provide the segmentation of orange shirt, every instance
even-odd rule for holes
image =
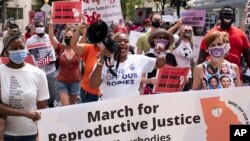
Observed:
[[[98,49],[92,44],[84,44],[84,51],[82,55],[82,60],[83,60],[85,64],[84,71],[83,80],[82,78],[81,86],[86,92],[91,93],[97,95],[99,95],[100,91],[100,89],[98,88],[94,89],[90,88],[89,83],[89,78],[94,66],[98,59],[97,56],[99,53]]]

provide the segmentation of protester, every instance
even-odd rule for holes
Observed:
[[[55,62],[49,62],[51,63],[40,68],[41,69],[46,73],[46,75],[48,83],[49,88],[50,98],[48,101],[49,108],[50,107],[54,107],[54,102],[56,94],[56,78],[57,74],[56,69]],[[50,44],[50,40],[48,34],[45,33],[45,28],[43,22],[36,22],[35,25],[35,30],[36,34],[35,34],[29,38],[26,42],[26,46],[28,46],[36,44]],[[51,53],[54,57],[55,55],[55,53],[53,48],[52,46]],[[38,54],[34,54],[34,53],[31,55],[40,55]]]
[[[81,59],[79,55],[75,53],[71,46],[70,47],[70,42],[73,36],[73,32],[77,31],[76,30],[72,30],[72,28],[67,28],[69,29],[65,31],[63,43],[62,45],[54,36],[53,30],[53,26],[51,23],[49,26],[49,37],[52,45],[56,51],[59,59],[59,72],[57,78],[57,93],[59,94],[61,103],[63,106],[68,105],[76,104],[77,102],[77,97],[80,93],[80,83],[81,77],[79,65]]]
[[[166,54],[166,64],[170,65],[171,66],[176,66],[177,64],[177,63],[174,56],[169,50],[169,46],[174,42],[174,38],[172,34],[169,34],[166,30],[162,29],[157,29],[149,36],[148,41],[151,46],[151,47],[148,53],[146,53],[146,56],[155,58],[160,55],[160,50],[158,50],[158,46],[162,46],[165,50]],[[156,72],[157,74],[157,69],[155,69],[151,72],[147,73],[146,78],[144,76],[142,79],[142,83],[146,84],[145,88],[144,89],[144,94],[152,94],[154,85],[155,84],[157,83]]]
[[[42,109],[47,107],[47,100],[49,96],[48,86],[45,73],[41,70],[23,61],[27,56],[27,51],[25,48],[24,42],[25,38],[21,33],[20,29],[17,25],[9,29],[3,39],[4,53],[9,59],[8,64],[0,64],[0,85],[1,89],[0,94],[0,117],[7,116],[5,126],[5,130],[4,141],[35,141],[37,134],[37,127],[36,120],[40,119],[40,114],[35,110]]]
[[[25,29],[26,31],[25,36],[25,40],[29,39],[32,35],[33,31],[32,30],[32,26],[31,25],[27,25]]]
[[[121,33],[117,33],[111,38],[119,44],[120,52],[114,55],[114,61],[113,65],[115,66],[115,73],[110,69],[113,69],[106,66],[108,64],[104,65],[104,56],[111,57],[111,55],[107,48],[103,44],[104,48],[99,55],[99,59],[91,75],[89,80],[91,88],[96,88],[100,87],[102,94],[99,99],[103,100],[112,99],[126,97],[135,96],[139,95],[139,87],[141,80],[142,74],[150,72],[155,68],[160,68],[164,65],[166,61],[165,56],[165,52],[164,54],[165,49],[159,47],[160,54],[157,59],[148,57],[141,55],[135,55],[129,54],[129,39],[127,34]],[[119,61],[119,67],[117,64]],[[114,73],[117,75],[115,77]]]
[[[193,90],[197,90],[202,89],[203,79],[205,79],[208,84],[208,89],[218,89],[223,88],[223,84],[219,81],[224,76],[225,76],[229,77],[231,82],[234,82],[228,87],[237,87],[241,86],[239,69],[237,65],[229,62],[228,61],[224,59],[227,45],[226,44],[225,32],[215,31],[213,31],[204,37],[204,41],[206,45],[206,49],[209,54],[212,58],[196,66],[194,70],[193,80],[193,84],[192,88]],[[227,67],[227,71],[225,74],[225,65]]]
[[[84,25],[79,26],[79,31],[73,33],[73,36],[71,40],[70,45],[75,52],[75,53],[79,55],[84,63],[84,72],[83,77],[81,83],[80,96],[82,103],[91,102],[97,101],[100,93],[100,91],[98,87],[96,88],[91,88],[89,82],[89,77],[93,69],[94,65],[97,61],[98,58],[97,57],[101,49],[97,46],[93,44],[81,43],[82,44],[78,43],[78,42],[80,35],[80,31],[83,35],[83,39],[85,35],[86,37],[87,24],[85,23],[82,24]]]
[[[175,56],[177,62],[177,66],[180,67],[188,67],[190,68],[185,82],[186,82],[184,87],[183,90],[184,91],[188,91],[192,86],[192,69],[194,67],[193,56],[194,58],[193,53],[194,39],[193,28],[190,26],[181,25],[179,28],[179,33],[174,35],[175,41],[175,46],[172,51],[172,52]]]
[[[162,19],[161,14],[159,13],[153,13],[150,18],[151,21],[150,32],[147,32],[140,37],[138,39],[136,43],[137,51],[136,53],[138,54],[147,53],[150,49],[151,48],[148,42],[148,38],[150,34],[154,32],[156,29],[160,28],[161,23]]]
[[[233,8],[229,6],[226,6],[221,9],[219,17],[221,22],[219,26],[217,26],[210,30],[207,34],[214,31],[224,31],[228,33],[229,35],[229,40],[231,48],[229,52],[235,55],[240,59],[242,53],[245,58],[249,68],[250,66],[250,45],[247,37],[244,32],[239,29],[232,24],[235,22],[235,12]],[[200,63],[204,62],[204,61],[209,54],[206,51],[206,44],[204,40],[202,40],[201,45],[200,55],[199,56],[198,63]],[[229,60],[227,60],[231,62],[233,61]]]

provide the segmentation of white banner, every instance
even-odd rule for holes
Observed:
[[[121,9],[120,0],[83,0],[84,13],[85,17],[90,24],[98,20],[109,21],[117,20],[122,19],[123,19],[123,17]]]
[[[229,141],[229,125],[234,124],[249,124],[250,108],[250,98],[249,91],[250,87],[242,87],[240,88],[232,88],[216,90],[198,91],[194,91],[153,95],[149,95],[120,99],[102,101],[48,109],[40,110],[41,114],[41,120],[38,121],[39,137],[40,141],[126,141]]]

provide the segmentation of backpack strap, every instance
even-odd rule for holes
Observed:
[[[176,49],[180,44],[182,40],[182,38],[180,36],[178,40],[175,44],[175,47],[172,49]]]

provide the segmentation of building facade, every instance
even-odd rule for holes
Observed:
[[[39,9],[39,7],[35,0],[0,0],[1,4],[0,11],[1,9],[0,28],[0,32],[4,31],[3,30],[4,24],[5,23],[8,21],[14,21],[21,27],[22,31],[24,31],[26,26],[29,24],[29,13],[32,9],[33,10]]]

